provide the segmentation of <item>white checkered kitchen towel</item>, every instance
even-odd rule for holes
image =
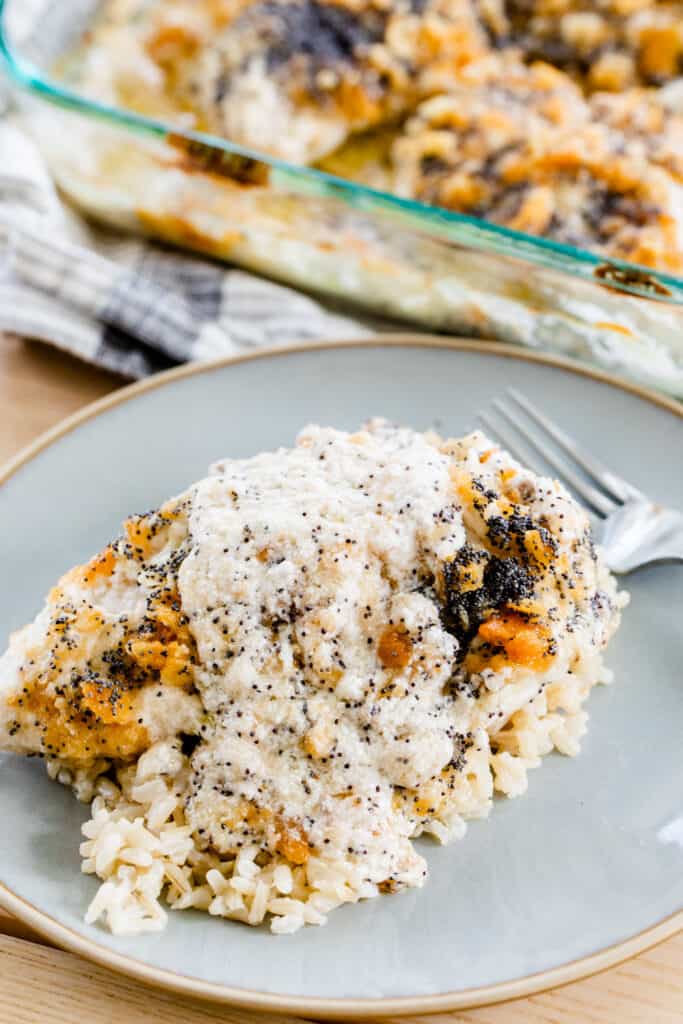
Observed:
[[[152,243],[91,227],[59,198],[36,146],[22,130],[20,118],[12,111],[10,93],[0,71],[0,330],[43,340],[88,361],[131,377],[141,377],[184,361],[208,358],[260,346],[273,346],[309,340],[368,336],[380,324],[347,316],[319,300],[253,275]],[[27,15],[34,0],[24,0]]]

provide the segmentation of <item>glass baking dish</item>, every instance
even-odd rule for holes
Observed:
[[[101,0],[0,0],[0,47],[24,119],[62,192],[88,215],[101,222],[154,236],[317,292],[338,297],[379,313],[433,330],[497,339],[570,355],[683,397],[683,279],[496,226],[492,223],[409,201],[317,171],[252,152],[218,137],[94,102],[60,80],[54,69],[97,16]]]

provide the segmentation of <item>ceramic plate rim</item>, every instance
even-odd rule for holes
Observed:
[[[150,965],[114,951],[75,932],[12,891],[0,881],[0,906],[60,947],[117,972],[174,993],[253,1010],[332,1019],[437,1013],[483,1006],[531,995],[594,975],[631,958],[683,930],[683,910],[677,911],[650,927],[618,943],[563,965],[509,981],[430,996],[408,996],[367,999],[339,999],[278,995],[204,981]],[[447,338],[425,334],[396,333],[360,339],[301,343],[227,356],[204,362],[188,363],[118,389],[74,413],[43,434],[0,468],[0,488],[20,469],[55,442],[110,409],[174,381],[239,363],[327,349],[374,347],[424,347],[468,351],[541,364],[595,380],[648,401],[683,420],[683,406],[669,398],[630,382],[613,379],[609,374],[562,357],[479,339]]]

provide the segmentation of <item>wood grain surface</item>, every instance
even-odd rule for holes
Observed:
[[[0,1024],[176,1024],[204,1024],[221,1021],[227,1024],[287,1024],[292,1018],[268,1017],[192,1001],[153,990],[88,963],[75,956],[52,948],[18,921],[0,910]],[[432,1024],[683,1024],[683,933],[636,958],[594,977],[536,996],[486,1008],[414,1019]],[[85,404],[120,386],[122,381],[38,344],[0,336],[0,462],[5,461],[33,438]]]

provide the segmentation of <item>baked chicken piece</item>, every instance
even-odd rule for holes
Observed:
[[[469,0],[399,0],[393,4],[378,0],[263,0],[249,5],[199,56],[192,77],[193,102],[207,128],[232,140],[298,163],[310,163],[337,148],[349,134],[391,121],[413,107],[421,94],[420,75],[425,66],[454,68],[486,50],[486,40]]]
[[[88,563],[69,571],[52,590],[37,620],[12,636],[8,650],[0,660],[0,748],[23,754],[38,754],[57,761],[62,768],[92,772],[110,760],[122,763],[136,758],[156,741],[198,732],[202,709],[194,686],[195,645],[178,596],[178,571],[187,553],[187,501],[180,498],[149,514],[128,519],[123,534]]]

